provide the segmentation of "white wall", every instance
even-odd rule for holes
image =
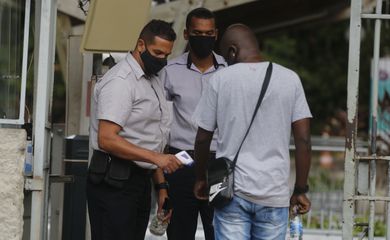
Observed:
[[[24,181],[23,172],[25,151],[26,139],[26,133],[24,129],[10,129],[0,128],[0,240],[14,240],[22,238],[23,230],[23,200],[24,196],[23,192],[24,186]]]

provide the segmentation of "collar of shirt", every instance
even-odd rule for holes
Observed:
[[[190,69],[197,71],[200,71],[193,67],[191,58],[189,52],[186,52],[179,57],[175,59],[168,63],[168,65],[177,64],[182,65],[186,65],[187,68]],[[226,63],[222,56],[218,55],[213,52],[212,55],[213,53],[214,70],[216,70],[221,66],[222,66],[226,67]],[[207,72],[209,72],[208,70]]]
[[[129,52],[126,57],[126,60],[129,65],[132,69],[137,79],[138,80],[139,80],[144,76],[146,78],[147,78],[143,70],[140,65],[133,56],[131,52]]]

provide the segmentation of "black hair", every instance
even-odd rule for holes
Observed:
[[[212,12],[208,9],[201,7],[199,8],[194,9],[188,13],[186,20],[186,28],[188,29],[191,24],[192,18],[209,19],[214,19],[215,22],[215,16],[213,12]]]
[[[176,39],[176,34],[169,23],[166,22],[161,20],[156,20],[154,19],[145,25],[140,34],[139,38],[144,40],[144,41],[148,43],[152,43],[154,41],[154,37],[159,37],[169,41],[175,41]]]

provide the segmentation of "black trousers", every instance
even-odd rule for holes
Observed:
[[[94,184],[89,181],[87,183],[87,196],[89,215],[91,226],[91,232],[92,240],[144,240],[146,230],[148,223],[151,205],[151,185],[150,181],[151,173],[136,167],[131,169],[131,173],[123,188],[116,188],[111,186],[104,182],[98,184]]]
[[[173,207],[173,213],[167,231],[168,240],[194,240],[198,221],[198,214],[200,214],[203,226],[205,237],[206,240],[214,240],[214,230],[212,225],[213,217],[213,208],[209,206],[208,201],[199,200],[194,196],[193,191],[195,180],[195,168],[185,166],[172,174],[168,174],[165,176],[170,186],[169,194]],[[169,151],[172,155],[182,150],[180,150],[169,146]],[[188,152],[193,158],[193,151],[187,151]],[[215,154],[212,154],[211,158],[215,158]]]

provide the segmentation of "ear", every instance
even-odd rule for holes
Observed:
[[[233,45],[229,47],[228,50],[228,58],[232,59],[236,59],[238,56],[238,48],[234,45]]]
[[[187,29],[184,29],[183,34],[184,39],[187,40],[189,39],[189,34]]]
[[[227,55],[225,59],[228,64],[228,65],[232,65],[238,62],[238,57],[239,51],[237,47],[238,46],[232,45],[228,48],[227,53]]]
[[[219,32],[217,28],[215,32],[216,33],[215,36],[215,40],[218,40],[218,34]]]
[[[136,50],[141,53],[145,51],[146,47],[145,43],[143,39],[138,39],[137,42]]]

